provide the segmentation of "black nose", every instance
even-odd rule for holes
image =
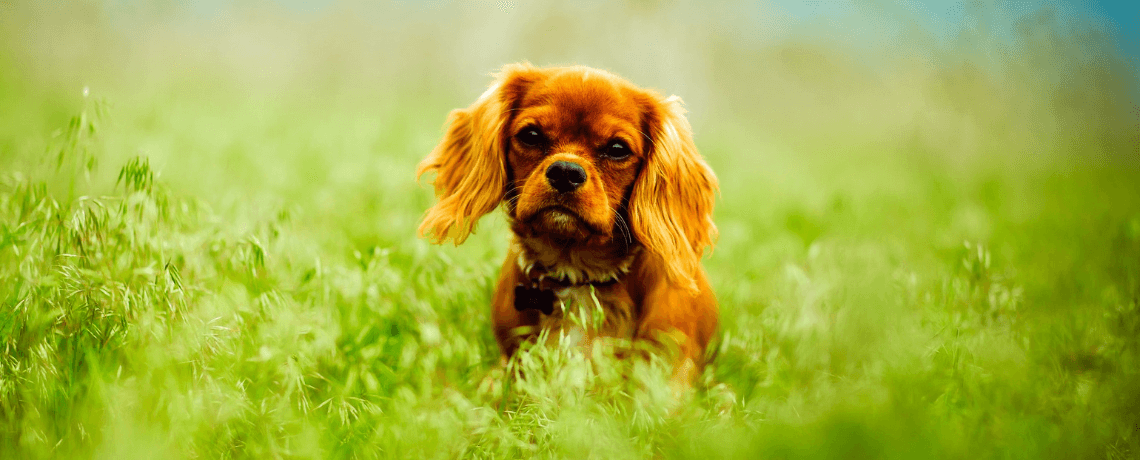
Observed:
[[[583,184],[587,178],[585,170],[579,165],[571,162],[563,161],[556,161],[547,168],[546,172],[546,176],[551,186],[560,192],[565,193],[573,191]]]

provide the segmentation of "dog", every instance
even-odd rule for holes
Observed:
[[[504,65],[488,89],[469,107],[449,113],[443,138],[417,168],[417,178],[435,171],[434,189],[438,200],[424,215],[418,232],[438,244],[450,240],[459,245],[473,232],[478,219],[503,204],[513,238],[492,299],[491,324],[504,359],[510,359],[524,342],[554,335],[577,342],[587,350],[601,338],[641,340],[670,353],[673,366],[671,382],[676,392],[689,388],[705,362],[705,350],[717,328],[718,306],[700,261],[705,249],[713,246],[717,233],[712,214],[719,181],[696,148],[681,100],[638,87],[609,72],[583,66],[542,68],[525,63]]]

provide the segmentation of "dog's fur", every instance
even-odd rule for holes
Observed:
[[[426,212],[419,231],[439,244],[449,239],[462,244],[481,216],[503,203],[514,236],[492,302],[492,326],[504,356],[512,356],[524,340],[533,340],[543,329],[567,332],[588,348],[595,338],[608,337],[650,341],[676,351],[673,384],[687,388],[704,362],[704,352],[717,325],[718,309],[700,262],[704,249],[713,245],[717,231],[711,217],[718,180],[696,149],[680,100],[637,87],[608,72],[585,67],[537,68],[525,63],[504,66],[489,89],[468,108],[454,110],[448,118],[445,138],[419,165],[417,175],[436,171],[435,189],[439,202]],[[565,305],[600,305],[605,319],[592,326],[571,327]],[[550,170],[556,161],[585,172],[584,180],[572,191],[556,189]],[[533,292],[540,307],[529,308]],[[546,302],[564,306],[551,310]]]

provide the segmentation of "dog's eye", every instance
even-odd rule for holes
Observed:
[[[604,155],[612,159],[619,160],[627,158],[632,153],[627,143],[619,139],[615,139],[608,144],[604,151]]]
[[[539,128],[535,126],[527,126],[516,134],[515,138],[522,144],[529,147],[537,147],[542,145],[545,141],[545,137]]]

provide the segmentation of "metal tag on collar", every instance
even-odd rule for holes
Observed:
[[[515,287],[514,307],[519,311],[523,311],[531,309],[535,309],[545,314],[549,315],[553,313],[553,309],[557,298],[552,290],[535,287],[520,284]]]

